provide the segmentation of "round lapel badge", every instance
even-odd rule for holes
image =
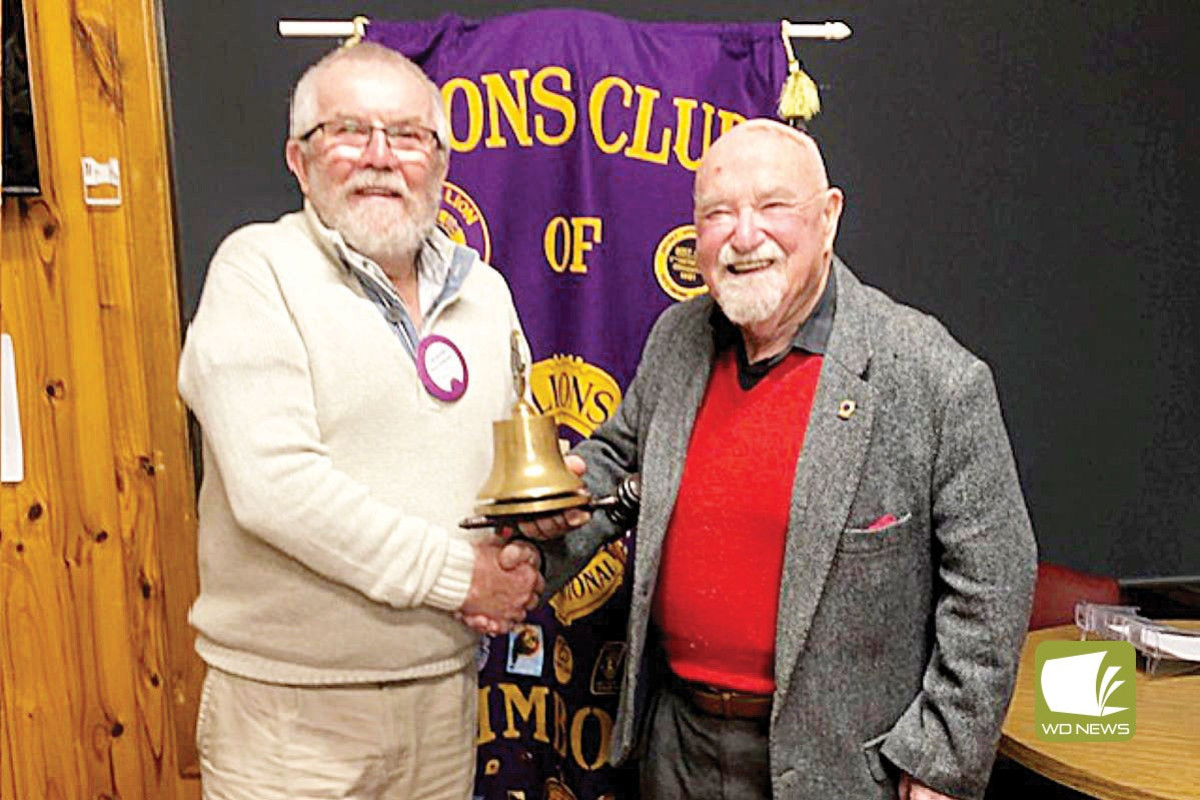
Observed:
[[[418,374],[423,385],[428,393],[437,399],[449,402],[456,401],[464,395],[468,384],[468,373],[466,361],[458,347],[446,337],[438,335],[431,335],[421,340],[417,348],[416,361]]]

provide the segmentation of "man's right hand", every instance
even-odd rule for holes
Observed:
[[[561,538],[570,530],[581,526],[590,520],[592,514],[587,510],[569,509],[561,513],[518,523],[517,528],[521,535],[531,540],[546,541]],[[564,464],[577,476],[582,476],[587,468],[581,457],[573,454],[568,454],[564,456]]]
[[[518,541],[506,542],[496,536],[475,544],[476,556],[471,585],[460,614],[469,627],[493,635],[509,631],[514,624],[524,620],[527,610],[536,606],[545,584],[539,571],[540,556],[536,548],[528,542]]]

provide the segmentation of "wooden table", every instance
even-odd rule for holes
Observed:
[[[1074,624],[1030,632],[1023,647],[1015,692],[1002,731],[1000,752],[1039,774],[1094,797],[1115,800],[1200,800],[1200,674],[1150,678],[1140,670],[1136,677],[1136,727],[1132,740],[1111,742],[1074,742],[1042,741],[1036,737],[1034,723],[1035,691],[1035,650],[1041,642],[1053,640],[1079,640],[1079,632]],[[1200,621],[1172,622],[1184,627],[1200,628]]]

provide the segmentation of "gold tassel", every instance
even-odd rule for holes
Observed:
[[[814,81],[803,69],[803,65],[795,56],[790,38],[787,34],[789,23],[786,19],[781,22],[781,33],[788,62],[788,74],[781,91],[778,106],[779,116],[790,124],[801,127],[820,112],[820,101],[818,89]]]
[[[367,25],[369,24],[369,19],[365,16],[360,16],[353,17],[354,33],[344,41],[342,47],[350,47],[359,43],[365,35]]]

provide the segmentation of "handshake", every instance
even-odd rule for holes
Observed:
[[[539,604],[546,584],[540,572],[541,563],[539,550],[530,541],[495,535],[476,544],[474,569],[466,600],[456,616],[471,629],[481,634],[496,635],[509,632],[514,625],[523,621],[527,612]],[[563,513],[519,523],[518,530],[526,539],[547,540],[561,537],[570,529],[586,523],[591,515],[587,511],[572,509]],[[585,463],[578,456],[568,455],[565,459],[567,466],[577,474],[582,475]]]

